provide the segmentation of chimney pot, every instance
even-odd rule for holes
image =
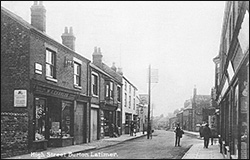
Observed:
[[[72,34],[73,34],[73,28],[71,26],[70,29],[69,33]]]
[[[67,34],[68,32],[68,28],[66,26],[65,29],[64,33]]]
[[[99,46],[98,50],[98,54],[102,55],[101,54],[101,50]]]

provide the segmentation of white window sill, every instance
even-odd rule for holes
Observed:
[[[78,84],[74,84],[74,88],[81,89],[82,89],[82,87],[77,85]]]
[[[92,93],[92,97],[94,97],[98,98],[100,96],[93,94]]]
[[[58,80],[51,77],[46,76],[46,79],[50,81],[57,82],[58,82]]]

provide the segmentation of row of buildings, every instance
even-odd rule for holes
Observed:
[[[62,43],[55,41],[46,34],[46,10],[41,1],[35,1],[31,8],[31,24],[30,24],[17,15],[1,6],[1,157],[13,156],[41,150],[45,150],[49,147],[57,147],[88,143],[92,141],[104,138],[106,136],[112,136],[112,132],[116,130],[120,134],[130,134],[130,122],[134,121],[138,122],[138,131],[145,122],[145,119],[140,120],[141,114],[144,111],[138,107],[141,101],[136,86],[127,79],[120,68],[117,68],[114,63],[111,67],[107,66],[102,60],[103,55],[99,47],[95,47],[92,56],[92,61],[75,52],[75,38],[72,27],[66,28],[62,34]]]
[[[221,138],[221,151],[227,158],[236,159],[249,159],[249,1],[227,1],[225,4],[225,8],[219,49],[219,53],[213,60],[215,64],[215,83],[213,89],[212,95],[214,107],[216,108],[216,113],[218,120],[218,131]]]
[[[214,119],[213,123],[211,120],[214,115],[215,109],[211,104],[211,96],[209,95],[198,95],[197,92],[197,88],[194,88],[193,94],[192,98],[189,99],[184,102],[184,105],[174,117],[170,118],[169,119],[169,128],[173,129],[176,125],[177,121],[179,123],[181,127],[185,130],[192,131],[199,131],[200,126],[205,123],[210,122],[211,122],[210,125],[214,127],[215,127],[216,124]]]
[[[213,60],[215,67],[215,83],[211,91],[211,103],[207,110],[203,109],[202,114],[202,121],[195,118],[201,113],[199,108],[197,108],[195,99],[185,103],[183,110],[174,117],[169,120],[170,127],[174,127],[176,121],[180,122],[181,126],[185,129],[193,131],[197,131],[201,122],[204,121],[209,123],[211,127],[215,127],[220,138],[220,151],[227,159],[249,159],[249,1],[227,1],[225,4],[224,16],[223,21],[218,55]]]

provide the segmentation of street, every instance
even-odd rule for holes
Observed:
[[[91,158],[96,159],[101,159],[105,158],[112,159],[154,159],[152,158],[159,159],[180,159],[188,150],[193,144],[198,143],[202,143],[201,140],[184,134],[183,138],[181,140],[181,147],[175,147],[174,145],[175,141],[174,136],[175,138],[174,132],[170,131],[160,130],[156,130],[153,134],[153,138],[148,140],[146,136],[136,139],[129,141],[124,142],[116,145],[101,149],[93,150],[93,151],[71,154],[67,157],[63,158],[72,159],[87,159]]]

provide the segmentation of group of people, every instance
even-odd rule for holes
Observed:
[[[211,139],[211,145],[213,145],[213,139],[214,135],[213,131],[214,133],[213,129],[211,130],[208,123],[207,123],[202,130],[202,137],[204,137],[204,148],[208,148],[209,142],[210,137]],[[176,136],[175,141],[175,146],[180,146],[180,138],[181,140],[183,133],[184,135],[184,131],[180,128],[180,124],[178,122],[177,125],[174,131]]]

